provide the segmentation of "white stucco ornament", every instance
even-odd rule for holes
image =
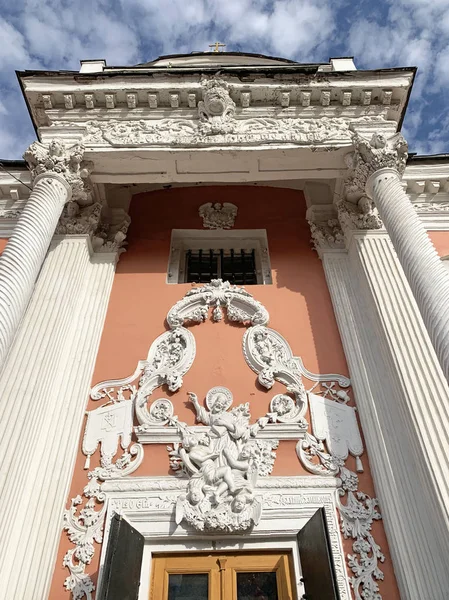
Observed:
[[[350,582],[354,592],[355,600],[381,600],[378,582],[385,577],[379,566],[385,559],[380,547],[375,541],[371,532],[373,522],[382,518],[378,508],[378,500],[359,490],[358,475],[346,467],[345,463],[349,453],[356,458],[356,471],[363,472],[360,456],[363,452],[363,445],[355,414],[355,409],[347,404],[350,399],[346,391],[336,389],[335,382],[324,386],[323,396],[309,392],[309,400],[313,433],[307,433],[303,440],[298,441],[296,449],[298,457],[305,468],[316,476],[339,476],[338,502],[341,530],[344,538],[353,540],[352,548],[354,553],[347,556],[348,565],[353,574]]]
[[[236,216],[237,214],[238,208],[235,204],[224,202],[226,203],[205,203],[199,207],[199,215],[203,220],[203,227],[209,229],[231,229],[234,225]]]
[[[234,117],[236,106],[229,93],[230,87],[227,81],[214,77],[212,78],[204,78],[202,82],[203,92],[203,100],[198,103],[199,132],[203,135],[211,135],[231,133],[235,130],[236,124]]]
[[[357,472],[363,472],[363,469],[360,457],[363,452],[363,445],[359,429],[357,422],[354,408],[345,404],[331,400],[315,394],[309,394],[310,409],[313,431],[316,438],[321,441],[326,441],[327,447],[332,456],[338,460],[345,461],[348,457],[349,453],[356,458],[357,468]]]
[[[255,490],[258,476],[265,476],[271,473],[276,455],[274,451],[279,443],[275,440],[254,440],[260,428],[259,424],[250,425],[249,402],[231,409],[233,399],[230,391],[223,387],[215,387],[209,391],[206,397],[206,408],[201,406],[196,395],[189,392],[189,398],[195,409],[198,421],[207,427],[188,427],[185,423],[175,422],[182,441],[169,450],[171,468],[180,476],[188,476],[189,482],[185,494],[180,494],[176,506],[176,523],[180,524],[184,521],[195,529],[208,532],[229,532],[244,531],[259,523],[262,511],[262,497],[258,496]]]
[[[87,455],[85,469],[90,468],[90,457],[96,450],[101,443],[101,454],[102,458],[110,460],[116,454],[119,441],[120,440],[123,451],[130,445],[133,426],[133,400],[126,400],[122,402],[107,404],[97,409],[87,412],[87,421],[82,446],[83,453]]]
[[[101,444],[100,466],[88,473],[89,482],[83,492],[86,502],[79,496],[73,499],[71,508],[65,513],[65,528],[75,547],[67,552],[64,562],[70,573],[65,585],[73,594],[74,600],[92,600],[93,582],[84,570],[94,555],[94,541],[101,543],[106,508],[96,509],[96,504],[105,502],[107,495],[100,481],[113,482],[120,490],[127,476],[134,472],[142,461],[144,444],[164,443],[169,453],[169,463],[174,475],[170,484],[177,493],[173,498],[158,497],[157,503],[166,511],[173,507],[176,525],[204,533],[217,534],[250,532],[260,522],[264,506],[269,509],[274,499],[265,490],[269,488],[279,440],[297,439],[297,454],[303,466],[320,480],[338,476],[340,483],[338,505],[343,535],[352,538],[354,554],[348,557],[348,564],[354,575],[351,581],[356,600],[380,600],[377,581],[384,576],[377,565],[385,559],[370,532],[373,521],[380,518],[376,501],[358,490],[358,476],[343,465],[349,453],[358,458],[364,450],[348,391],[351,380],[340,374],[318,374],[308,371],[282,335],[268,327],[269,316],[264,306],[244,289],[219,279],[191,290],[169,310],[166,320],[170,329],[156,338],[151,345],[146,359],[139,362],[135,371],[129,377],[101,382],[91,389],[92,400],[106,399],[107,404],[89,414],[82,450],[89,456]],[[233,407],[232,393],[226,387],[217,386],[208,391],[204,406],[193,393],[188,393],[198,424],[190,426],[180,421],[175,411],[183,381],[195,358],[195,337],[186,327],[192,323],[201,323],[210,316],[215,323],[223,320],[225,312],[228,320],[247,326],[243,338],[243,353],[248,365],[257,375],[258,382],[268,391],[277,382],[285,386],[285,391],[272,397],[266,414],[252,423],[248,401]],[[139,425],[134,429],[139,443],[131,445],[132,406],[135,410]],[[153,392],[164,385],[174,395],[170,398],[153,398]],[[306,415],[310,403],[313,431],[309,433]],[[120,438],[124,453],[119,459],[114,459]],[[303,378],[314,383],[308,388],[304,387]]]

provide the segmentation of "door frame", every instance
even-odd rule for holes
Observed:
[[[101,487],[106,495],[107,510],[99,570],[98,589],[101,583],[110,524],[113,513],[119,513],[145,537],[141,574],[141,582],[138,600],[149,600],[152,553],[174,552],[229,551],[285,550],[292,552],[297,595],[300,599],[304,591],[301,581],[301,571],[297,541],[297,534],[319,508],[324,507],[340,600],[351,600],[350,586],[345,561],[336,505],[338,478],[311,475],[295,477],[265,477],[258,481],[256,492],[262,498],[263,510],[260,522],[256,527],[242,535],[236,534],[210,535],[175,523],[174,509],[177,497],[186,489],[187,480],[173,477],[130,477],[105,481]]]

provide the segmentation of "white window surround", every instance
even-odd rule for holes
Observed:
[[[174,507],[180,492],[185,488],[187,480],[170,477],[135,477],[103,482],[102,489],[106,492],[107,511],[104,536],[99,568],[98,589],[100,588],[109,534],[109,526],[113,512],[119,513],[144,536],[145,540],[141,574],[141,583],[138,600],[149,600],[152,557],[153,553],[174,552],[223,551],[292,550],[297,594],[300,599],[304,591],[301,580],[301,569],[297,544],[297,534],[319,508],[324,507],[338,586],[341,600],[350,600],[351,596],[336,508],[337,479],[331,477],[309,476],[293,477],[266,477],[259,480],[257,491],[263,496],[264,508],[260,524],[243,536],[234,534],[208,535],[175,523]]]
[[[206,249],[232,249],[255,250],[256,260],[256,268],[258,284],[272,284],[271,268],[266,229],[205,230],[185,229],[173,229],[171,237],[171,244],[167,275],[167,284],[183,283],[185,276],[185,255],[187,250]]]

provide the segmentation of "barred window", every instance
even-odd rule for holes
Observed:
[[[209,249],[187,250],[186,255],[186,282],[201,283],[209,282],[212,279],[220,278],[224,281],[228,281],[233,284],[242,285],[253,285],[258,283],[257,278],[255,249],[230,249]]]
[[[265,230],[237,230],[227,231],[195,230],[172,230],[171,247],[167,277],[167,283],[207,283],[214,279],[221,279],[236,285],[272,284],[271,270],[267,239]]]

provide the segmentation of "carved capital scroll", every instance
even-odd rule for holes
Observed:
[[[370,176],[377,171],[386,167],[394,168],[401,177],[404,172],[408,155],[408,147],[406,141],[399,132],[388,139],[380,134],[374,134],[369,141],[356,132],[352,136],[354,151],[346,155],[345,160],[349,171],[349,175],[345,183],[344,196],[336,203],[339,219],[343,229],[380,229],[383,225],[377,210],[368,195],[366,189],[366,183]]]
[[[39,142],[33,142],[25,152],[23,156],[29,167],[34,181],[38,175],[50,173],[56,174],[65,179],[72,189],[72,201],[84,206],[92,204],[92,188],[88,179],[93,166],[90,161],[84,161],[84,148],[80,143],[69,147],[59,140],[54,139],[47,146]]]

